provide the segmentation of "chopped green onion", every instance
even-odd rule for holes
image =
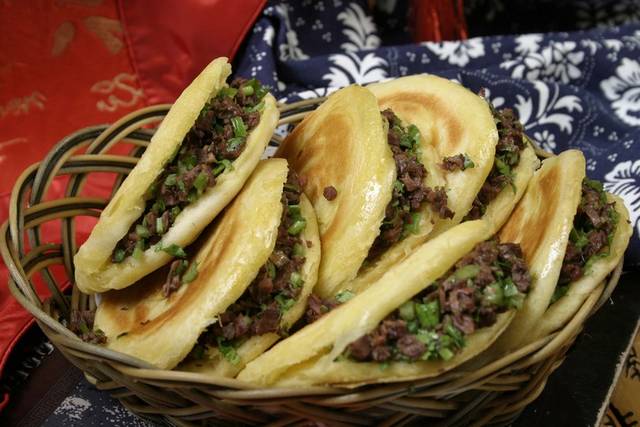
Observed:
[[[232,118],[231,117],[231,122],[234,132],[234,136],[237,137],[245,137],[247,134],[247,128],[241,117],[237,116]]]
[[[224,87],[219,90],[218,95],[220,97],[230,97],[234,98],[237,93],[237,89],[230,87]]]
[[[165,208],[166,208],[165,203],[163,199],[157,199],[154,203],[152,207],[152,211],[158,215],[164,212]]]
[[[175,186],[177,183],[177,175],[175,174],[168,174],[164,181],[164,185],[168,187]]]
[[[589,243],[589,241],[586,235],[583,231],[576,229],[574,225],[570,233],[570,239],[579,249],[584,247],[585,246]]]
[[[161,217],[157,217],[159,218],[156,218],[156,233],[159,235],[161,235],[165,233],[164,225],[163,221]]]
[[[144,240],[139,240],[136,244],[136,245],[132,254],[133,258],[137,260],[141,259],[144,252]]]
[[[218,337],[217,339],[218,345],[218,349],[224,358],[233,365],[237,365],[241,360],[236,350],[232,344],[225,341],[223,337]]]
[[[84,321],[81,321],[79,324],[80,331],[84,334],[86,334],[90,332],[89,328],[88,327]]]
[[[293,218],[297,218],[301,217],[301,210],[300,205],[289,205],[288,207],[288,211],[289,215]]]
[[[408,301],[401,306],[400,305],[399,311],[399,315],[403,320],[407,321],[411,321],[415,319],[415,311],[414,302],[412,301]]]
[[[296,243],[293,247],[293,248],[292,252],[293,256],[297,256],[301,257],[305,255],[306,250],[304,246],[298,243]]]
[[[233,137],[227,141],[227,148],[232,151],[238,149],[239,146],[244,143],[244,137]]]
[[[414,334],[418,331],[419,327],[418,322],[414,320],[415,321],[408,321],[407,324],[407,329],[410,333]]]
[[[209,180],[207,174],[203,172],[201,172],[195,179],[193,184],[199,194],[202,194],[206,188]]]
[[[186,284],[190,283],[196,279],[198,275],[197,264],[197,262],[193,261],[186,272],[183,276],[181,280],[182,284]]]
[[[454,353],[448,348],[441,348],[438,353],[441,358],[446,361],[450,360],[454,355]]]
[[[413,212],[415,213],[411,213],[411,222],[408,222],[404,224],[404,230],[406,233],[417,234],[419,231],[419,227],[421,216],[422,215],[418,212]]]
[[[217,166],[212,171],[215,177],[222,173],[225,169],[233,170],[233,166],[231,162],[232,161],[225,159],[222,160],[217,162]]]
[[[475,167],[475,164],[469,156],[465,153],[464,156],[464,161],[462,170],[464,170]]]
[[[512,173],[511,168],[508,164],[501,160],[500,158],[496,157],[494,161],[495,165],[498,170],[500,174],[510,178],[512,177]]]
[[[248,113],[258,112],[262,112],[264,110],[265,104],[264,100],[260,101],[260,102],[253,106],[247,107],[245,107],[244,111]]]
[[[295,300],[291,298],[289,298],[282,294],[277,294],[279,295],[276,295],[275,299],[279,306],[281,312],[285,312],[289,310],[295,304]]]
[[[174,206],[171,210],[171,216],[175,219],[181,212],[181,210],[179,206]]]
[[[113,262],[118,263],[122,262],[124,260],[126,253],[123,249],[116,249],[113,256]]]
[[[603,184],[599,181],[586,178],[585,177],[584,182],[585,184],[592,189],[597,191],[598,192],[603,192]]]
[[[335,299],[340,303],[344,303],[348,301],[354,297],[355,295],[353,292],[347,289],[347,290],[340,291],[336,296]]]
[[[461,331],[456,328],[452,323],[447,323],[445,327],[445,331],[448,336],[453,340],[454,345],[458,348],[462,348],[465,344],[464,337]]]
[[[403,192],[405,187],[403,183],[401,181],[397,180],[395,180],[394,184],[394,188],[397,193],[401,193]]]
[[[304,281],[301,274],[297,272],[293,272],[290,277],[290,282],[294,287],[298,288],[302,286],[304,282]]]
[[[513,297],[519,293],[517,288],[516,286],[511,279],[512,278],[507,278],[505,281],[503,289],[504,296],[507,298]]]
[[[136,233],[139,237],[143,238],[147,238],[150,237],[150,233],[146,226],[142,226],[144,225],[137,224],[135,228]]]
[[[420,132],[418,128],[414,125],[412,124],[407,127],[408,134],[413,143],[412,145],[416,145],[419,144],[420,140]]]
[[[301,218],[302,219],[297,219],[288,229],[288,233],[291,235],[297,235],[301,233],[304,229],[306,226],[306,220]]]
[[[182,258],[186,258],[186,253],[183,248],[176,244],[172,244],[170,245],[165,247],[161,247],[161,250],[175,257]]]
[[[180,276],[181,275],[183,274],[189,265],[189,261],[182,259],[175,271],[176,275]]]
[[[189,193],[187,197],[187,199],[189,203],[193,203],[197,201],[198,199],[198,194],[196,189],[192,189]]]
[[[479,273],[480,269],[479,265],[473,264],[468,264],[456,270],[453,275],[457,279],[464,280],[473,278]]]
[[[421,325],[423,327],[427,328],[431,327],[435,327],[440,321],[440,311],[439,302],[436,300],[423,304],[415,304],[415,309],[417,318]]]
[[[272,279],[274,279],[276,275],[276,268],[274,264],[272,262],[268,261],[266,264],[266,268],[268,277]]]
[[[178,162],[178,168],[181,173],[185,171],[191,170],[197,164],[197,160],[194,154],[192,153],[188,153],[188,154],[180,158]]]
[[[483,290],[483,294],[484,300],[488,305],[492,305],[503,306],[503,290],[499,283],[495,283],[488,286]]]
[[[212,171],[212,174],[213,172],[214,176],[217,176],[222,173],[225,169],[225,165],[223,164],[218,164]]]
[[[254,93],[254,88],[250,85],[244,85],[246,86],[242,86],[240,89],[243,95],[248,96],[253,95]]]

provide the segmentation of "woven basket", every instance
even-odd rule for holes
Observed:
[[[562,329],[478,370],[467,372],[458,369],[431,379],[365,386],[354,389],[319,387],[288,389],[256,389],[233,379],[213,378],[207,375],[157,369],[144,362],[126,355],[84,342],[66,328],[71,309],[95,309],[96,301],[73,286],[70,296],[63,291],[74,276],[72,259],[77,247],[75,240],[75,216],[98,216],[109,200],[79,196],[87,176],[100,172],[116,173],[113,193],[136,163],[153,135],[153,126],[168,112],[169,104],[143,109],[128,115],[113,125],[86,128],[69,136],[56,145],[43,161],[26,169],[15,184],[10,202],[10,217],[0,230],[0,252],[10,272],[9,287],[13,295],[35,318],[41,329],[68,360],[84,372],[87,379],[99,389],[107,391],[131,411],[144,418],[181,426],[243,424],[282,426],[319,422],[330,426],[375,424],[387,426],[432,424],[440,426],[508,424],[541,393],[550,374],[560,365],[587,318],[599,308],[615,288],[622,269],[621,263],[604,283],[596,288],[568,324]],[[324,99],[319,98],[280,106],[281,124],[297,123]],[[45,201],[54,176],[69,176],[65,198]],[[43,242],[40,229],[48,222],[61,223],[58,243]],[[34,291],[33,275],[41,275],[53,296],[43,302]],[[51,268],[60,264],[66,273],[64,280],[57,279]],[[109,154],[118,144],[120,151],[128,145],[131,149],[128,156]],[[280,139],[275,136],[269,145],[276,146]],[[538,150],[538,156],[547,157],[551,154]]]

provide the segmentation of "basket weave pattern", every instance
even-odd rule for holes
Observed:
[[[439,426],[508,424],[541,393],[549,376],[561,363],[587,318],[606,301],[616,285],[622,269],[621,263],[604,283],[595,289],[569,323],[562,329],[478,370],[467,372],[456,370],[431,379],[365,386],[350,390],[330,387],[313,387],[301,389],[256,389],[233,379],[213,378],[207,375],[157,369],[135,358],[84,342],[66,328],[71,309],[95,310],[95,300],[72,286],[71,296],[63,292],[73,276],[73,256],[78,248],[75,239],[75,218],[81,216],[98,216],[109,200],[80,196],[88,175],[100,172],[117,174],[112,195],[144,151],[154,133],[149,124],[158,122],[168,112],[169,104],[141,109],[126,116],[113,125],[85,128],[59,142],[43,161],[28,167],[16,182],[10,202],[10,219],[0,227],[0,252],[10,272],[9,287],[13,295],[36,319],[40,327],[56,347],[99,389],[107,391],[132,412],[156,422],[168,422],[179,426],[245,424],[280,426],[302,424],[312,420],[332,426],[376,424],[390,426],[428,423]],[[295,123],[321,102],[321,98],[280,106],[282,124]],[[64,198],[44,201],[55,176],[69,176]],[[43,242],[42,227],[48,222],[61,223],[58,243]],[[34,290],[32,278],[41,275],[51,292],[51,298],[43,301]],[[133,147],[127,156],[108,154],[119,144]],[[63,280],[51,271],[55,265],[63,267],[67,277]],[[274,136],[271,145],[278,144],[279,138]],[[538,150],[541,158],[550,155]]]

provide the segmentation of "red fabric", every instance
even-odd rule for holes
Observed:
[[[94,124],[112,122],[129,112],[150,104],[173,101],[187,83],[214,57],[223,55],[232,57],[266,1],[164,0],[153,2],[105,0],[48,0],[14,1],[0,1],[0,222],[7,220],[10,192],[16,179],[27,166],[42,159],[55,142],[77,129]],[[6,266],[0,261],[0,374],[12,349],[21,335],[32,324],[32,318],[11,296],[6,286],[8,275]],[[106,195],[112,175],[104,174],[89,181],[85,194]],[[58,222],[43,226],[44,241],[54,241],[60,235]],[[65,182],[63,178],[54,181],[47,199],[63,196]],[[95,219],[80,219],[78,227],[79,240],[86,238]],[[34,278],[36,289],[44,297],[48,296],[47,288],[39,278]],[[7,404],[8,396],[0,396],[0,410]],[[63,275],[62,269],[56,269],[57,274]]]
[[[241,1],[215,0],[189,1],[189,7],[176,7],[176,0],[155,0],[151,9],[148,1],[138,0],[119,0],[120,15],[126,29],[125,34],[130,46],[129,53],[147,99],[151,104],[170,102],[178,96],[182,90],[204,67],[213,58],[223,56],[232,58],[241,44],[243,38],[261,11],[267,0],[245,0]]]
[[[466,22],[464,17],[463,0],[413,0],[411,5],[414,12],[410,14],[412,31],[415,42],[431,41],[458,40],[467,38]]]

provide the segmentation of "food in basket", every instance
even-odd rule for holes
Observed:
[[[433,231],[424,228],[393,249],[385,252],[377,261],[366,266],[358,273],[358,277],[346,286],[353,290],[362,289],[382,276],[388,268],[401,259],[417,245],[428,238],[463,220],[483,218],[490,222],[493,233],[500,228],[524,193],[528,182],[539,162],[521,124],[512,110],[508,108],[497,110],[484,97],[483,91],[477,96],[461,85],[436,76],[423,74],[405,77],[367,86],[377,98],[381,109],[390,108],[404,120],[417,126],[424,141],[423,147],[431,147],[435,161],[444,167],[444,178],[450,205],[456,214],[451,221],[436,223]],[[463,172],[453,172],[464,168],[464,162],[467,158],[473,162],[474,167]]]
[[[568,150],[555,157],[544,160],[541,167],[534,175],[525,194],[499,234],[501,240],[520,243],[531,272],[535,279],[528,298],[510,326],[483,358],[494,358],[510,350],[516,349],[550,333],[566,324],[580,307],[588,295],[599,285],[621,260],[632,232],[627,211],[621,199],[603,191],[602,184],[585,177],[585,158],[579,150]]]
[[[166,271],[161,270],[135,285],[122,290],[113,290],[104,294],[95,316],[95,327],[103,331],[107,338],[106,347],[140,358],[160,368],[171,369],[186,358],[180,369],[234,376],[246,363],[259,355],[280,338],[304,312],[308,296],[316,281],[320,257],[320,245],[316,220],[311,204],[301,192],[296,178],[284,159],[271,159],[261,161],[238,196],[194,246],[200,248],[190,257],[183,257],[170,264],[171,271],[181,269],[166,279]]]
[[[491,238],[490,227],[485,220],[465,222],[445,232],[421,246],[407,258],[393,267],[381,278],[364,291],[278,344],[246,366],[237,379],[264,386],[301,386],[315,384],[335,384],[351,386],[367,383],[397,381],[435,376],[453,368],[487,348],[509,324],[517,308],[521,306],[530,285],[531,279],[519,245],[511,243],[501,243]]]
[[[175,254],[158,248],[184,247],[191,243],[240,190],[259,160],[276,126],[279,116],[275,100],[256,80],[235,80],[229,87],[225,82],[231,71],[226,58],[218,58],[209,64],[184,91],[174,104],[156,132],[144,154],[125,180],[101,215],[89,238],[82,246],[74,258],[76,283],[83,292],[91,293],[124,288],[169,262]]]
[[[440,232],[461,220],[471,208],[473,200],[492,168],[498,135],[490,107],[486,101],[461,86],[444,79],[423,75],[416,86],[412,80],[401,79],[365,88],[354,86],[343,89],[331,95],[327,101],[303,120],[285,140],[275,155],[285,157],[307,181],[305,189],[316,209],[323,243],[323,254],[316,293],[327,299],[348,288],[356,293],[361,291],[389,267],[436,231]],[[367,280],[349,282],[358,275],[369,270],[374,265],[380,274]],[[337,197],[331,201],[324,197],[324,189],[330,186],[337,190]]]

